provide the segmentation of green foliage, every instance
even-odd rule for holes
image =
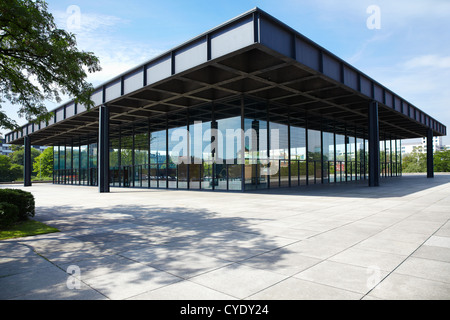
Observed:
[[[22,165],[15,164],[11,164],[9,171],[9,173],[10,179],[7,181],[12,181],[23,180],[23,177],[24,169]]]
[[[402,158],[402,172],[405,173],[425,172],[427,171],[427,167],[426,154],[419,152],[418,151],[414,149],[411,153],[407,155]]]
[[[18,216],[18,220],[23,221],[28,219],[28,217],[34,217],[35,213],[35,203],[34,196],[29,192],[18,189],[0,189],[0,202],[4,202],[15,205],[19,209]]]
[[[20,147],[15,149],[15,151],[9,154],[10,159],[11,157],[11,162],[12,164],[23,165],[24,163],[24,147],[22,146]],[[32,161],[32,164],[36,157],[38,157],[41,153],[40,151],[34,148],[31,148],[31,163]]]
[[[57,28],[53,17],[47,10],[47,3],[43,0],[1,0],[0,5],[0,73],[0,104],[5,99],[19,106],[18,115],[24,117],[29,121],[36,120],[37,122],[51,119],[52,114],[48,112],[44,104],[45,100],[52,100],[61,101],[60,93],[76,97],[75,101],[89,108],[94,104],[89,98],[93,90],[93,86],[85,81],[87,75],[85,67],[89,73],[101,70],[98,58],[92,53],[78,50],[75,36],[67,31]],[[8,117],[4,112],[0,111],[0,127],[12,129],[17,127],[16,122]]]
[[[409,173],[418,172],[427,172],[427,157],[426,153],[422,153],[417,151],[418,150],[413,150],[413,152],[407,155],[402,158],[402,164],[403,172]],[[450,172],[450,150],[446,150],[442,151],[438,151],[434,153],[433,158],[434,168],[434,172]]]
[[[19,210],[17,206],[16,205],[5,202],[0,202],[0,228],[5,229],[3,228],[7,228],[11,226],[18,221],[19,215]]]
[[[434,165],[434,171],[437,172],[450,172],[450,150],[446,150],[442,151],[439,151],[434,154],[434,159],[433,157]]]
[[[21,165],[13,164],[12,165],[11,160],[8,156],[4,155],[0,155],[0,182],[9,182],[14,181],[23,177],[23,168]]]
[[[49,147],[51,148],[46,148],[39,156],[34,159],[33,166],[33,171],[37,173],[37,176],[41,179],[44,177],[51,177],[53,173],[53,148]]]

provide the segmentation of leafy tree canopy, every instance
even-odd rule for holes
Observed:
[[[23,176],[23,166],[11,163],[11,160],[8,156],[4,155],[0,155],[0,182],[8,182],[13,181],[19,179]]]
[[[17,128],[16,122],[7,116],[1,109],[1,104],[8,101],[14,105],[19,106],[18,115],[25,118],[29,121],[41,121],[50,119],[51,115],[47,110],[44,104],[46,100],[61,102],[60,94],[66,94],[75,97],[75,101],[90,108],[94,103],[89,99],[94,87],[86,81],[87,72],[95,72],[101,70],[98,58],[92,53],[78,50],[75,36],[67,31],[57,28],[53,17],[47,10],[47,3],[42,0],[1,0],[0,6],[0,127],[11,129]]]
[[[450,172],[450,150],[443,150],[445,151],[440,151],[435,153],[433,158],[434,164],[434,171],[437,172]]]
[[[403,172],[427,172],[427,155],[415,149],[415,150],[402,158],[402,166]],[[450,150],[436,151],[433,156],[434,170],[436,172],[450,172]]]
[[[54,148],[50,147],[44,150],[41,154],[34,159],[33,166],[33,171],[36,172],[38,177],[40,178],[47,177],[51,177],[53,173],[53,149]]]
[[[24,147],[22,146],[18,147],[20,148],[15,148],[14,152],[10,153],[9,155],[12,164],[24,165]],[[31,148],[31,159],[32,163],[34,161],[36,157],[38,157],[41,153],[40,151],[34,148]]]

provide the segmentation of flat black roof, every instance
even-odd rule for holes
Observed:
[[[446,127],[441,123],[379,83],[312,41],[260,9],[255,8],[129,71],[118,76],[98,87],[92,96],[96,107],[88,109],[71,101],[55,109],[53,119],[48,123],[29,123],[5,136],[7,143],[23,144],[23,137],[29,135],[33,145],[52,145],[90,134],[98,134],[98,106],[107,105],[110,111],[110,122],[112,127],[143,119],[157,118],[166,113],[175,113],[187,108],[195,108],[215,102],[231,101],[244,95],[253,99],[305,111],[309,117],[318,117],[364,128],[367,124],[367,109],[370,101],[378,101],[379,107],[380,140],[386,137],[401,139],[424,137],[430,127],[435,136],[446,135]]]

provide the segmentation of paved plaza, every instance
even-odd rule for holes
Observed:
[[[366,181],[336,185],[323,185],[242,193],[144,189],[111,189],[111,193],[100,194],[95,187],[36,184],[26,190],[34,194],[36,201],[36,219],[59,229],[58,233],[0,241],[0,299],[109,299],[224,300],[383,299],[450,299],[450,175],[436,174],[434,179],[428,179],[423,175],[405,175],[400,178],[382,179],[380,188],[369,188]],[[1,185],[5,187],[24,188],[20,186]]]

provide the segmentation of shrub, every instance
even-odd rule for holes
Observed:
[[[35,203],[34,196],[29,192],[18,189],[0,189],[0,202],[4,202],[15,205],[19,209],[18,216],[18,220],[23,221],[28,219],[28,217],[34,217],[35,213]]]
[[[0,202],[0,228],[7,228],[11,226],[18,221],[19,217],[19,210],[17,206],[16,205],[5,202]]]

